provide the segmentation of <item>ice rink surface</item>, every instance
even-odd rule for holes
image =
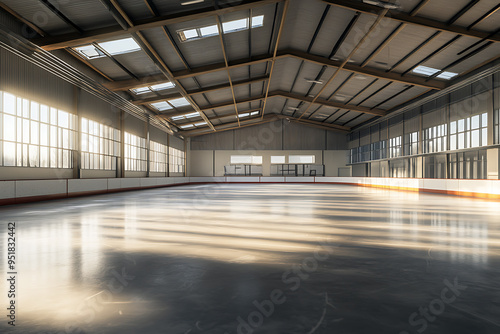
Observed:
[[[387,334],[430,333],[500,333],[500,203],[456,197],[381,190],[348,186],[277,184],[214,184],[129,192],[0,208],[0,291],[1,311],[0,333],[185,334],[294,333],[382,333]],[[8,326],[7,226],[8,222],[16,222],[16,327]]]

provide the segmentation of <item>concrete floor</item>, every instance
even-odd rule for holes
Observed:
[[[1,253],[0,266],[1,333],[152,333],[156,334],[311,333],[454,333],[500,333],[500,203],[461,198],[329,185],[262,185],[212,185],[157,189],[0,208]],[[17,222],[18,272],[17,327],[7,326],[6,316],[6,237],[8,220]]]

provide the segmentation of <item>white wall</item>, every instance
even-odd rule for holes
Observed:
[[[315,164],[325,164],[325,176],[338,176],[338,169],[347,165],[347,151],[296,150],[216,150],[214,155],[214,150],[189,150],[189,168],[188,175],[193,177],[216,176],[224,176],[224,166],[230,165],[230,159],[231,155],[254,155],[263,157],[263,176],[270,176],[271,166],[271,156],[308,155],[315,155]],[[323,154],[325,160],[323,162]]]

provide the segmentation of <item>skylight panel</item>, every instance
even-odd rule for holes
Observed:
[[[207,125],[207,123],[205,122],[202,122],[194,124],[196,126],[200,126]]]
[[[85,45],[87,46],[76,47],[75,50],[86,57],[88,59],[97,58],[105,56],[102,52],[97,49],[92,45]]]
[[[191,128],[194,126],[191,124],[187,125],[184,125],[178,126],[183,129],[187,128]]]
[[[151,106],[152,106],[158,110],[158,111],[162,111],[172,109],[172,106],[165,101],[161,101],[163,102],[152,103]]]
[[[251,114],[247,113],[241,113],[243,114],[238,114],[239,119],[240,118],[245,117],[247,117]]]
[[[189,113],[191,114],[184,115],[184,117],[189,118],[191,118],[199,116],[199,113],[197,112],[193,112],[195,113]]]
[[[443,72],[443,73],[437,76],[436,78],[441,79],[449,80],[453,78],[458,75],[458,73],[448,72]]]
[[[199,38],[198,30],[196,29],[190,29],[182,31],[182,33],[184,38],[183,39],[184,41],[187,40],[198,38]]]
[[[218,35],[219,33],[217,25],[211,25],[213,26],[209,26],[200,28],[200,33],[202,37],[208,37]]]
[[[175,87],[175,85],[174,84],[170,82],[166,82],[161,84],[153,85],[149,88],[154,91],[158,91],[168,89]]]
[[[261,16],[256,16],[252,17],[252,25],[251,23],[252,28],[263,27],[264,15],[259,15]]]
[[[246,19],[241,19],[222,23],[224,33],[229,33],[242,30],[248,29],[248,18],[244,18]]]
[[[140,46],[137,43],[133,38],[126,38],[124,39],[110,41],[106,42],[98,43],[100,47],[101,47],[107,52],[112,55],[116,55],[120,54],[133,52],[141,50]]]
[[[179,98],[177,99],[171,100],[169,101],[172,106],[177,107],[175,108],[186,106],[191,104],[184,98]]]
[[[439,72],[439,70],[434,68],[423,66],[417,66],[413,71],[414,73],[430,76],[434,74]]]
[[[252,116],[260,114],[259,113],[259,111],[254,111],[256,112],[251,112],[250,115]]]
[[[151,91],[149,87],[141,87],[139,88],[131,89],[131,91],[135,94],[139,95],[141,94],[150,93]]]

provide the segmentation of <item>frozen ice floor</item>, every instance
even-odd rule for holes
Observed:
[[[184,334],[283,333],[382,333],[386,334],[429,333],[500,333],[500,203],[473,199],[330,185],[229,185],[225,184],[156,189],[0,208],[1,257],[0,266],[1,333]],[[16,327],[8,326],[7,224],[15,220],[17,250]]]

